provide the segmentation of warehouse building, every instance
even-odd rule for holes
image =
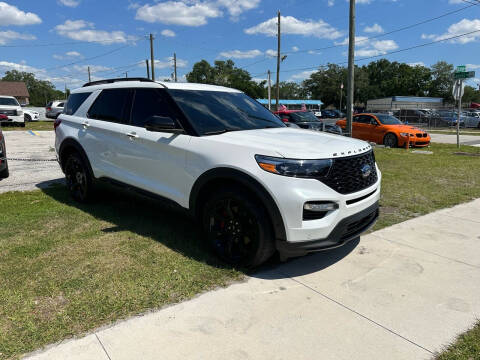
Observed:
[[[379,112],[392,110],[413,109],[439,109],[444,107],[443,98],[433,97],[424,97],[402,96],[392,96],[392,97],[370,100],[367,101],[367,106],[366,110],[370,112],[380,111]]]

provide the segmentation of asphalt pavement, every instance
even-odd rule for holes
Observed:
[[[452,134],[442,134],[430,133],[431,139],[431,141],[436,143],[455,144],[457,143],[457,139],[456,135]],[[460,143],[464,145],[476,146],[480,146],[480,136],[472,135],[461,135],[460,138]]]
[[[6,141],[7,155],[10,177],[0,181],[0,193],[10,191],[19,191],[34,190],[42,187],[46,187],[53,183],[63,182],[64,176],[56,159],[54,148],[55,135],[53,131],[5,131],[3,133]]]

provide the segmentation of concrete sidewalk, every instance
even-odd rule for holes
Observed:
[[[128,359],[409,359],[428,359],[474,323],[480,316],[480,199],[472,202],[417,218],[368,235],[342,248],[297,259],[259,272],[243,283],[235,284],[227,288],[206,293],[192,300],[116,324],[79,339],[70,340],[33,355],[29,359],[109,359],[113,360]]]

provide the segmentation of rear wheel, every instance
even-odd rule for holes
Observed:
[[[390,133],[389,133],[385,135],[383,142],[386,147],[390,147],[392,148],[397,147],[398,142],[397,138],[394,134]]]
[[[73,199],[80,202],[86,202],[90,200],[93,190],[93,185],[86,161],[77,153],[70,153],[65,162],[65,174],[67,187]]]
[[[273,233],[268,214],[262,204],[255,198],[241,188],[232,187],[220,189],[205,203],[202,222],[210,246],[217,255],[227,263],[243,267],[255,267],[268,260],[275,251],[273,239]]]
[[[9,177],[9,173],[8,164],[7,162],[6,168],[4,170],[0,171],[0,179],[4,179]]]

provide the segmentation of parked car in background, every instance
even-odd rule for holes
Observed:
[[[66,101],[64,100],[56,100],[49,102],[46,106],[46,112],[45,116],[48,118],[52,119],[56,119],[64,110],[64,105]]]
[[[24,121],[27,122],[34,121],[38,121],[40,116],[38,112],[27,108],[25,108],[23,109],[24,115]]]
[[[393,112],[393,116],[394,116],[401,121],[405,123],[428,123],[429,117],[426,113],[420,110],[410,109],[401,109]]]
[[[2,125],[6,123],[8,124],[17,125],[24,127],[25,123],[23,111],[21,107],[16,98],[9,96],[5,96],[1,95],[0,98],[0,114],[6,115],[7,119],[0,119]]]
[[[354,114],[352,126],[353,137],[364,140],[374,142],[378,144],[382,144],[389,147],[406,146],[408,139],[410,146],[424,147],[430,145],[430,135],[425,131],[416,127],[405,124],[395,117],[387,114],[375,113]],[[346,129],[346,120],[343,119],[336,122],[342,129]]]
[[[329,124],[324,122],[320,120],[315,116],[313,112],[309,111],[301,110],[284,110],[286,109],[273,112],[285,123],[292,123],[296,125],[301,128],[306,129],[317,131],[322,131],[331,133],[339,135],[342,135],[342,131],[340,127],[335,124]]]
[[[0,180],[7,178],[9,175],[8,163],[6,157],[7,157],[6,150],[6,146],[5,141],[2,130],[0,128]]]
[[[463,118],[464,126],[467,128],[480,128],[480,112],[468,111],[462,113],[461,121]]]
[[[378,216],[381,174],[376,164],[372,147],[367,143],[356,139],[288,127],[262,105],[238,90],[205,84],[156,82],[146,79],[107,79],[85,84],[82,88],[72,91],[65,108],[54,124],[56,154],[66,177],[67,188],[74,199],[83,202],[93,198],[96,180],[102,180],[176,203],[194,216],[203,227],[206,240],[214,252],[225,261],[240,266],[251,267],[263,263],[278,249],[282,259],[340,246],[358,237],[375,223]]]

